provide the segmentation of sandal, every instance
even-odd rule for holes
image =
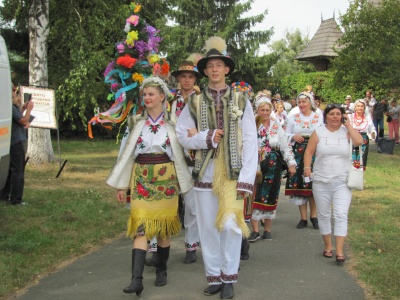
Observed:
[[[345,256],[343,255],[336,255],[336,261],[338,265],[340,265],[344,263],[345,261]]]
[[[328,250],[324,250],[323,252],[323,256],[327,258],[332,258],[333,257],[332,250],[326,251]]]

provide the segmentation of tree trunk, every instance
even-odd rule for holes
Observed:
[[[38,86],[47,87],[48,85],[48,78],[47,57],[48,53],[47,40],[49,32],[49,0],[33,0],[29,12],[29,26],[28,24],[30,49],[29,56],[29,84]],[[50,162],[54,161],[54,154],[51,142],[50,129],[30,128],[28,134],[28,151],[29,161],[38,164]]]

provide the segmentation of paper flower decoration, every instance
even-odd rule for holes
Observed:
[[[161,59],[157,53],[159,44],[162,40],[157,29],[146,22],[144,17],[141,16],[142,6],[132,2],[126,15],[125,24],[121,24],[124,28],[126,35],[119,41],[115,43],[115,59],[108,64],[104,72],[105,83],[109,85],[111,93],[107,96],[107,100],[114,101],[112,105],[106,112],[102,112],[98,109],[95,110],[95,116],[89,121],[88,128],[89,137],[92,137],[91,125],[100,124],[106,127],[111,127],[107,124],[115,124],[123,122],[127,116],[131,111],[136,112],[141,105],[139,88],[144,79],[152,75],[168,77],[169,71],[169,64],[165,59]]]
[[[242,116],[243,115],[243,111],[238,108],[240,107],[236,106],[233,106],[232,109],[231,118],[234,120],[238,119],[237,118]]]
[[[248,94],[249,95],[252,91],[252,86],[247,83],[243,81],[239,81],[241,82],[235,82],[231,85],[233,88],[235,92],[243,92]]]
[[[126,18],[126,23],[133,24],[131,25],[137,26],[139,22],[139,16],[135,15],[131,15],[127,20]]]

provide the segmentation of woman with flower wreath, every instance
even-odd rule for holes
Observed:
[[[260,237],[258,229],[258,220],[264,220],[264,228],[263,239],[271,240],[271,227],[272,221],[276,216],[276,210],[278,202],[282,175],[283,158],[289,167],[288,171],[290,175],[296,174],[296,163],[291,146],[283,129],[278,120],[271,117],[273,106],[269,99],[261,94],[256,101],[256,122],[257,130],[258,152],[260,159],[260,168],[262,175],[261,183],[257,184],[256,194],[253,205],[253,212],[251,220],[253,231],[250,235],[249,242],[256,242]]]
[[[191,176],[186,165],[182,149],[178,142],[173,124],[166,109],[166,101],[171,95],[167,85],[159,77],[151,77],[144,80],[140,88],[145,106],[143,113],[132,117],[130,134],[116,164],[106,182],[117,190],[117,200],[124,203],[127,189],[131,189],[130,215],[128,226],[127,235],[133,238],[132,263],[132,274],[131,283],[122,290],[126,293],[135,293],[139,296],[143,289],[142,279],[147,247],[147,241],[156,235],[158,243],[157,247],[158,259],[156,266],[156,286],[163,286],[167,284],[167,264],[170,248],[170,237],[178,233],[181,227],[177,212],[179,189],[183,194],[192,188]]]
[[[292,144],[296,162],[298,166],[296,173],[294,176],[287,178],[286,184],[285,195],[290,195],[290,202],[299,206],[299,208],[301,219],[297,226],[298,230],[307,226],[307,201],[310,206],[310,220],[314,229],[319,229],[316,206],[312,191],[312,182],[308,182],[303,179],[303,169],[304,165],[303,160],[304,153],[310,136],[315,129],[317,127],[323,124],[323,117],[315,113],[314,96],[306,90],[297,96],[297,106],[300,112],[289,115],[287,121],[286,132]]]
[[[370,116],[365,114],[365,107],[366,107],[364,99],[360,99],[355,102],[354,107],[354,113],[348,115],[350,122],[351,126],[359,132],[363,138],[362,149],[363,168],[366,169],[368,153],[369,151],[369,134],[374,140],[376,137],[376,131],[372,120]],[[359,146],[353,148],[352,156],[353,162],[355,166],[360,166],[360,161]]]

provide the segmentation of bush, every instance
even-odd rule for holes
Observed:
[[[289,95],[290,97],[294,97],[303,90],[304,90],[307,85],[312,85],[314,90],[315,95],[321,97],[323,102],[332,103],[342,103],[347,95],[352,95],[353,100],[364,98],[365,92],[368,88],[366,87],[362,90],[355,90],[354,86],[351,85],[342,87],[335,86],[333,79],[334,73],[330,71],[326,71],[324,72],[300,73],[288,76],[281,81],[280,90],[283,95]]]

